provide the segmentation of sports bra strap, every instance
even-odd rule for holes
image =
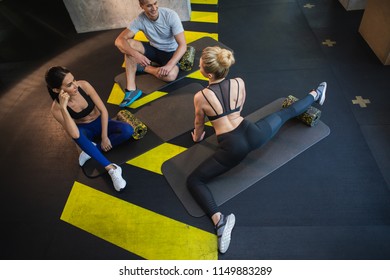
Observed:
[[[223,111],[221,114],[218,114],[216,110],[212,105],[210,101],[207,98],[203,91],[204,90],[201,90],[202,94],[208,103],[215,113],[217,115],[213,116],[208,116],[209,120],[214,120],[240,110],[240,106],[238,107],[237,107],[239,96],[239,83],[237,79],[233,79],[237,81],[238,89],[237,98],[235,104],[235,108],[233,109],[230,108],[230,80],[225,80],[218,83],[219,88],[219,92],[214,91],[210,86],[208,87],[214,94],[220,103]],[[226,94],[224,94],[221,84],[224,82],[228,83],[228,85],[223,87],[225,88]],[[216,84],[212,84],[215,85],[216,87]]]
[[[211,104],[210,102],[205,95],[203,91],[204,90],[201,90],[202,94],[203,95],[205,99],[213,110],[214,110],[215,113],[218,117],[218,114],[215,109]]]

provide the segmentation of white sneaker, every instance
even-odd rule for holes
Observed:
[[[322,82],[315,91],[316,91],[317,95],[315,99],[315,100],[319,105],[323,105],[324,101],[325,101],[326,95],[327,84],[326,82]]]
[[[122,178],[122,171],[121,167],[115,164],[112,165],[116,168],[113,168],[108,171],[108,172],[112,179],[115,190],[119,192],[120,191],[124,189],[126,185],[126,181]]]
[[[231,238],[231,233],[235,224],[235,218],[234,214],[231,214],[225,217],[223,214],[221,214],[220,221],[217,223],[216,228],[218,240],[218,248],[221,253],[225,253],[227,251],[230,244]]]
[[[82,151],[79,156],[79,165],[82,167],[86,162],[87,161],[92,158],[90,157],[92,156],[90,156],[86,153],[83,151]],[[92,142],[95,146],[96,146],[96,143]]]
[[[82,151],[79,156],[79,165],[82,166],[90,159],[92,158],[88,155],[88,154],[83,151]]]

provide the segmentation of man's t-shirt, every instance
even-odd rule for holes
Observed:
[[[171,52],[176,50],[178,46],[174,36],[184,31],[184,29],[180,19],[177,13],[171,9],[165,8],[159,8],[159,18],[155,21],[150,20],[145,14],[144,12],[140,13],[130,24],[129,29],[135,34],[139,31],[143,32],[149,41],[151,45],[162,51]]]

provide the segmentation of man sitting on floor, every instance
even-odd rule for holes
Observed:
[[[125,55],[126,75],[126,86],[124,99],[119,106],[124,107],[128,106],[142,95],[142,91],[136,87],[135,80],[136,73],[144,72],[151,74],[160,79],[167,82],[171,82],[177,78],[179,71],[178,62],[186,51],[187,47],[184,34],[184,29],[178,14],[173,10],[166,8],[159,8],[156,0],[139,0],[140,6],[143,10],[117,38],[115,42],[116,47]],[[139,31],[142,31],[150,42],[141,42],[134,39],[135,34]]]

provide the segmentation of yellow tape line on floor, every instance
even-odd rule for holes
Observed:
[[[166,161],[183,152],[187,149],[187,148],[172,144],[168,143],[164,143],[160,145],[126,162],[126,163],[158,174],[163,175],[161,170],[162,164]]]
[[[92,188],[79,182],[75,182],[69,196],[61,217],[62,220],[68,223],[146,259],[157,260],[195,260],[199,259],[208,260],[215,260],[218,256],[216,235],[196,228],[119,199]]]

